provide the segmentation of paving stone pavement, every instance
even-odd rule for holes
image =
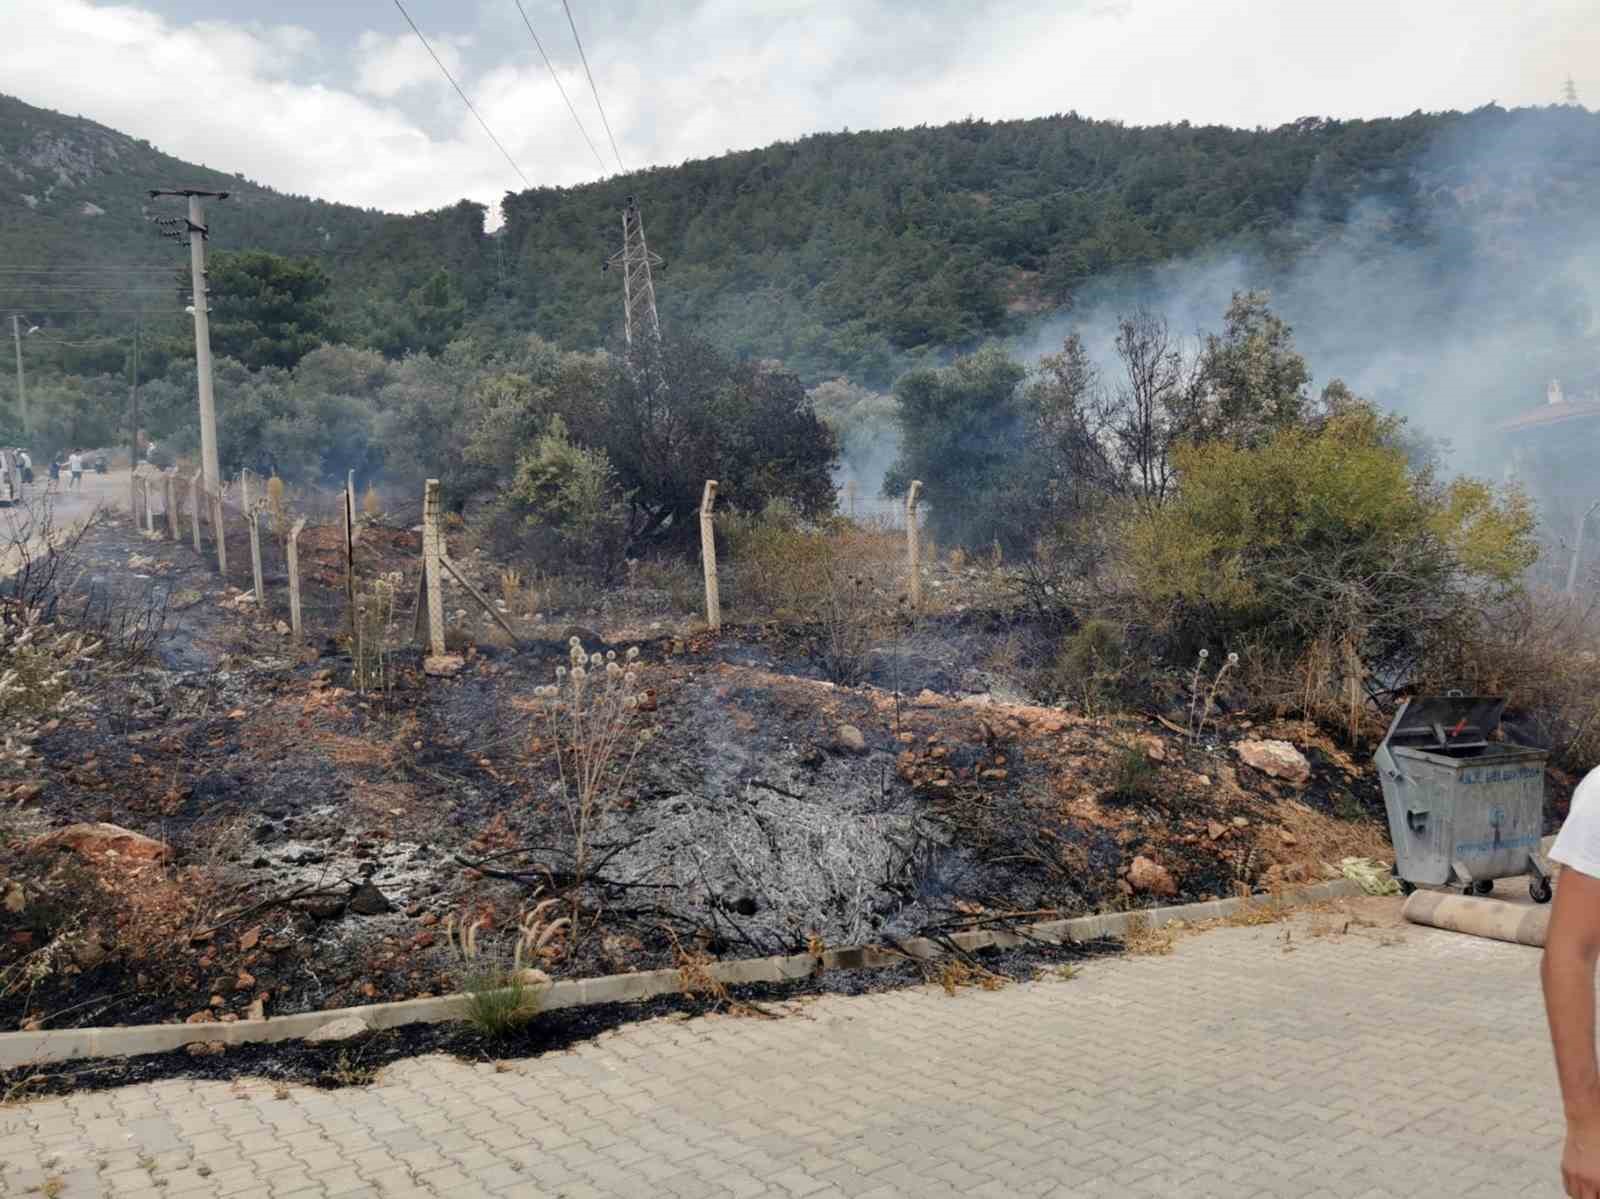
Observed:
[[[395,1064],[371,1087],[326,1091],[267,1083],[170,1081],[0,1108],[0,1195],[366,1198],[374,1196],[728,1197],[1179,1196],[1190,1199],[1555,1196],[1562,1126],[1537,986],[1538,951],[1394,923],[1398,901],[1354,902],[1380,926],[1344,925],[1345,915],[1303,914],[1290,923],[1218,930],[1181,939],[1172,955],[1089,961],[1075,978],[948,995],[936,988],[798,1003],[783,1020],[725,1017],[648,1021],[562,1053],[493,1067],[436,1056]]]

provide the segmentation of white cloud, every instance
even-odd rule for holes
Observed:
[[[1371,116],[1431,108],[1550,102],[1570,70],[1590,103],[1600,101],[1600,31],[1591,0],[1416,0],[1398,7],[1390,0],[1142,0],[1057,2],[1027,7],[986,0],[772,0],[684,0],[671,6],[626,0],[588,0],[576,13],[607,113],[628,167],[670,163],[826,130],[940,123],[974,115],[997,119],[1069,110],[1136,123],[1179,121],[1274,125],[1304,115]],[[335,43],[311,28],[246,21],[178,22],[134,4],[106,5],[84,0],[0,0],[0,81],[23,100],[100,120],[188,159],[243,173],[282,189],[397,211],[436,207],[466,196],[492,204],[520,182],[398,17]],[[510,3],[485,0],[481,7],[449,6],[451,18],[472,27],[433,30],[440,6],[412,8],[434,46],[530,179],[539,184],[569,184],[596,177],[596,164]],[[607,163],[614,162],[558,4],[524,0],[580,114]]]
[[[447,82],[421,42],[408,31],[391,37],[374,31],[366,31],[358,38],[356,84],[358,90],[383,99],[391,99],[407,89],[421,86],[449,88]],[[459,80],[463,71],[461,48],[471,40],[431,37],[428,42],[452,75]]]

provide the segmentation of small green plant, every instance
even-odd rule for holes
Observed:
[[[1118,748],[1113,756],[1107,797],[1126,803],[1144,802],[1154,798],[1157,789],[1158,771],[1143,747],[1137,744],[1128,744]]]
[[[488,968],[474,973],[467,979],[464,989],[468,998],[467,1019],[481,1034],[494,1039],[503,1039],[527,1024],[538,1012],[537,994],[525,983],[520,969]]]
[[[1102,619],[1090,619],[1064,640],[1056,659],[1054,670],[1053,689],[1079,703],[1085,715],[1094,718],[1114,699],[1125,678],[1125,651],[1123,630],[1115,622]]]

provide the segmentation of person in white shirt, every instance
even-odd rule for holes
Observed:
[[[1600,1199],[1600,1070],[1596,1058],[1596,966],[1600,959],[1600,772],[1600,768],[1587,774],[1573,794],[1569,812],[1549,856],[1561,865],[1541,966],[1543,989],[1566,1120],[1566,1136],[1561,1168],[1566,1194],[1573,1199]]]
[[[68,462],[69,476],[69,487],[81,487],[83,468],[83,460],[81,452],[75,449],[69,456]]]

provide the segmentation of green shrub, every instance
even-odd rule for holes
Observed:
[[[1183,446],[1174,454],[1179,483],[1175,498],[1163,507],[1131,512],[1123,527],[1130,610],[1140,623],[1169,635],[1179,661],[1206,645],[1248,644],[1258,656],[1279,658],[1292,673],[1313,650],[1334,666],[1321,674],[1330,695],[1365,694],[1362,684],[1374,673],[1407,675],[1432,648],[1457,637],[1465,623],[1497,597],[1515,592],[1535,553],[1533,510],[1523,494],[1462,477],[1445,485],[1410,464],[1402,440],[1402,422],[1354,401],[1318,424],[1281,429],[1255,448],[1220,442]]]
[[[1095,618],[1086,621],[1062,642],[1051,672],[1050,689],[1058,696],[1076,702],[1091,716],[1113,701],[1126,680],[1126,650],[1124,629],[1114,621]]]
[[[570,439],[563,419],[555,416],[531,452],[522,457],[505,497],[506,506],[522,515],[523,523],[549,536],[565,563],[606,581],[614,577],[623,565],[630,538],[629,501],[604,450],[583,447]]]
[[[1107,788],[1104,798],[1124,803],[1146,802],[1156,797],[1160,774],[1143,747],[1137,744],[1119,746],[1112,757]]]

